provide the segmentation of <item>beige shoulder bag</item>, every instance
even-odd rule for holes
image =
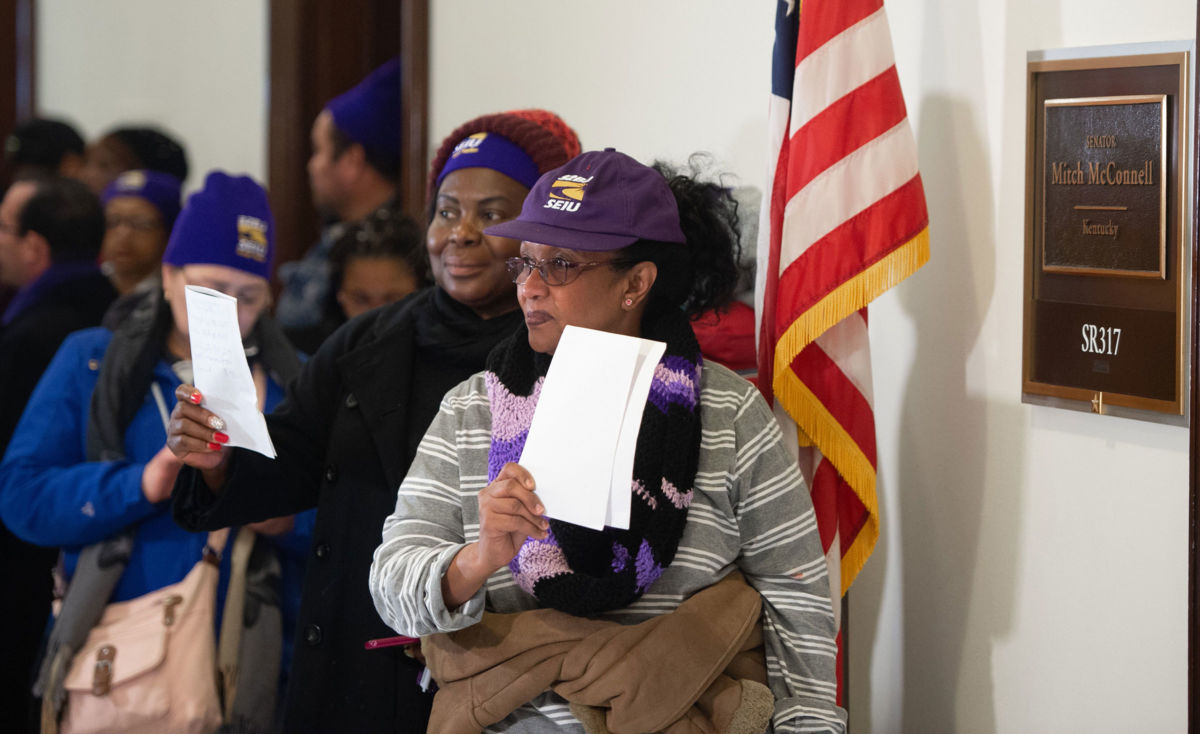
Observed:
[[[210,533],[203,557],[183,580],[132,600],[108,604],[100,620],[73,659],[65,680],[67,700],[59,728],[63,734],[84,734],[104,732],[171,734],[178,733],[203,734],[214,731],[222,724],[222,711],[217,688],[214,613],[220,554],[227,537],[228,529]]]

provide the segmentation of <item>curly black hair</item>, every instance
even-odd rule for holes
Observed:
[[[621,250],[616,258],[627,264],[614,266],[626,270],[636,262],[651,261],[657,266],[657,276],[649,294],[644,318],[653,319],[669,310],[680,310],[691,318],[728,305],[735,295],[740,275],[741,250],[738,205],[730,189],[717,180],[706,180],[706,171],[712,167],[711,158],[704,154],[693,154],[683,169],[658,160],[651,166],[666,178],[678,205],[680,221],[686,244],[641,240]]]
[[[334,282],[330,292],[337,291],[346,262],[356,257],[394,258],[403,262],[410,268],[419,284],[423,286],[432,283],[426,249],[424,243],[424,230],[415,220],[396,209],[389,207],[382,207],[355,224],[347,227],[331,248],[329,258]]]

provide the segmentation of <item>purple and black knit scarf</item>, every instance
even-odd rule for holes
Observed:
[[[692,499],[701,438],[699,407],[701,352],[686,317],[674,313],[646,326],[643,337],[666,342],[665,354],[657,366],[640,427],[634,464],[630,529],[606,528],[600,531],[552,519],[547,539],[528,538],[509,566],[519,586],[537,598],[541,605],[582,616],[625,607],[642,595],[674,559]],[[549,355],[535,353],[529,346],[527,329],[523,326],[489,355],[486,378],[492,421],[488,479],[492,482],[506,462],[516,462],[520,457],[550,361]]]

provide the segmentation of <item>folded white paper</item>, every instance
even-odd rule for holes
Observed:
[[[194,384],[204,397],[204,407],[222,418],[225,423],[224,433],[230,437],[229,446],[248,448],[273,459],[276,455],[263,416],[259,410],[257,393],[243,347],[237,317],[237,302],[235,298],[211,289],[188,285],[185,292]]]
[[[626,530],[629,526],[632,496],[632,482],[637,440],[655,369],[665,350],[665,343],[638,338],[638,355],[622,425],[616,449],[605,525]]]
[[[656,365],[665,350],[665,343],[569,326],[565,328],[544,382],[520,462],[534,477],[537,493],[549,517],[599,530],[606,525],[627,530],[629,522],[634,456],[643,411]]]

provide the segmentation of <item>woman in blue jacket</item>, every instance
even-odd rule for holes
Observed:
[[[264,190],[250,179],[213,171],[179,216],[163,257],[163,291],[149,294],[115,330],[99,328],[76,332],[63,343],[32,395],[0,467],[0,520],[19,537],[37,545],[62,547],[68,586],[82,548],[131,532],[133,548],[109,602],[126,601],[182,580],[201,556],[207,536],[182,530],[174,523],[167,500],[181,463],[165,446],[166,428],[178,384],[192,381],[185,294],[187,284],[208,287],[236,297],[239,324],[262,407],[269,411],[283,396],[283,386],[299,372],[299,357],[267,315],[274,226]],[[291,638],[305,556],[311,534],[311,512],[251,526],[275,548],[282,574],[280,607],[284,637]],[[230,552],[224,555],[216,608],[220,617],[228,581]],[[271,593],[258,594],[248,586],[247,604],[270,604]],[[279,669],[287,671],[288,644]],[[217,441],[228,441],[226,434],[217,432]],[[227,551],[237,534],[230,533]]]

